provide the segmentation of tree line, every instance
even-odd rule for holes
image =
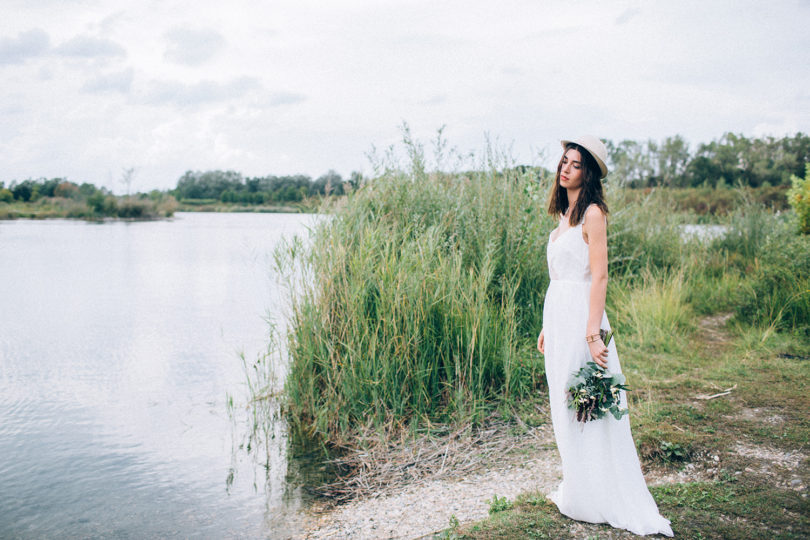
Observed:
[[[345,183],[356,187],[362,182],[362,175],[358,172],[353,172],[348,179],[344,179],[341,175],[332,170],[314,180],[309,176],[303,175],[244,177],[239,172],[214,170],[204,172],[188,171],[178,181],[176,188],[169,192],[179,200],[197,200],[201,199],[216,200],[226,203],[256,204],[297,202],[311,197],[332,195],[336,196],[345,195]]]
[[[789,186],[792,174],[801,177],[810,158],[810,136],[802,133],[783,137],[748,138],[741,134],[727,133],[717,140],[699,144],[692,151],[688,142],[679,135],[658,141],[606,141],[611,169],[611,176],[629,188],[672,187],[774,186]],[[175,188],[165,191],[154,190],[147,194],[140,193],[137,198],[158,201],[170,195],[181,201],[205,200],[245,204],[292,203],[316,196],[343,195],[350,189],[358,187],[364,180],[360,172],[353,172],[346,179],[332,169],[316,179],[302,174],[297,175],[246,177],[235,171],[210,170],[206,171],[188,171],[179,178]],[[113,195],[108,189],[85,182],[79,184],[63,178],[11,181],[8,187],[0,180],[0,202],[34,202],[44,197],[69,199],[86,202],[97,214],[113,214]]]
[[[28,179],[21,182],[12,181],[8,187],[0,180],[0,203],[36,203],[23,206],[40,208],[44,204],[48,207],[32,213],[4,210],[0,209],[0,217],[70,217],[92,219],[110,217],[142,219],[169,216],[175,211],[176,203],[172,196],[164,192],[156,190],[131,196],[118,197],[105,187],[100,188],[90,183],[77,184],[64,178],[39,179]]]
[[[740,134],[726,133],[716,141],[700,144],[692,151],[684,138],[680,136],[668,137],[659,142],[652,140],[641,142],[626,140],[619,142],[607,141],[609,159],[612,164],[610,177],[617,178],[627,187],[714,187],[743,185],[752,187],[790,185],[791,175],[803,176],[806,164],[810,162],[810,136],[801,133],[781,138],[768,137],[750,138]]]

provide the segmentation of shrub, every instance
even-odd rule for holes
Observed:
[[[788,198],[799,219],[799,229],[802,234],[810,234],[810,163],[806,164],[805,178],[803,179],[795,175],[791,175],[791,180],[792,186],[788,193]]]

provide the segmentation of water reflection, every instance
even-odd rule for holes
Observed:
[[[253,357],[267,347],[267,316],[278,319],[283,297],[271,275],[273,248],[282,237],[305,232],[309,216],[254,214],[180,214],[174,222],[88,224],[68,221],[0,221],[0,249],[10,256],[0,257],[0,475],[4,482],[0,495],[0,537],[284,537],[298,519],[294,514],[307,501],[304,491],[293,480],[299,476],[296,464],[288,458],[287,429],[274,402],[238,400],[246,384],[238,353]],[[228,395],[234,396],[232,414],[228,414]]]

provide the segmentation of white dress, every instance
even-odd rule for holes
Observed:
[[[545,336],[545,362],[553,427],[562,463],[563,479],[558,488],[548,496],[564,515],[576,520],[594,523],[605,523],[642,535],[658,533],[673,537],[670,521],[661,516],[643,478],[627,415],[618,421],[611,415],[582,424],[576,420],[574,411],[567,407],[566,391],[571,375],[591,359],[585,337],[589,311],[591,276],[588,247],[582,236],[582,223],[566,230],[553,241],[549,238],[547,257],[551,281],[545,299],[543,317]],[[608,346],[608,370],[614,373],[621,372],[614,339]],[[601,328],[609,329],[607,317],[603,312]],[[622,406],[626,408],[626,397],[622,391]]]

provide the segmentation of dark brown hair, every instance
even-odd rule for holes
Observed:
[[[560,159],[557,169],[555,181],[551,194],[548,209],[548,213],[553,216],[561,216],[565,214],[569,206],[567,190],[560,185],[560,176],[565,154],[569,149],[574,149],[580,152],[583,168],[583,179],[580,193],[569,217],[570,226],[578,225],[584,217],[585,212],[589,205],[596,204],[606,216],[608,209],[604,199],[603,187],[601,181],[601,171],[595,159],[587,149],[575,143],[567,143],[563,155]]]

